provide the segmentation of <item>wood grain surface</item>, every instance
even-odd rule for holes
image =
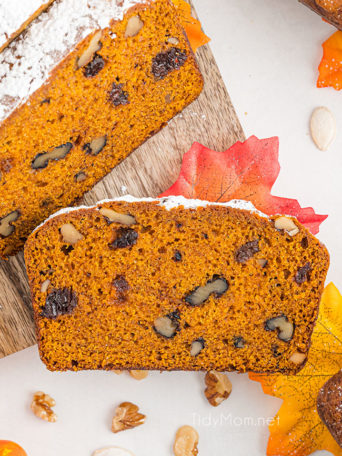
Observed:
[[[160,132],[150,139],[134,152],[91,190],[84,197],[81,203],[90,205],[101,199],[119,196],[126,192],[138,197],[149,196],[156,196],[173,184],[179,173],[183,154],[188,150],[194,141],[198,141],[211,148],[218,150],[225,150],[238,140],[244,140],[244,134],[208,44],[197,51],[197,59],[205,81],[204,90],[198,99],[177,116]],[[35,337],[30,296],[23,256],[21,252],[7,261],[0,260],[0,358],[35,344]]]

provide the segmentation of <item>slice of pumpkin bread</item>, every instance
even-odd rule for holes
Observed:
[[[85,0],[79,0],[79,9],[76,1],[69,17],[66,0],[57,1],[29,27],[24,38],[20,36],[21,44],[15,48],[15,41],[0,54],[0,68],[4,72],[0,88],[0,180],[1,187],[0,212],[0,257],[6,257],[18,252],[33,229],[58,209],[72,204],[146,140],[161,129],[174,116],[197,98],[203,88],[203,80],[175,8],[170,0],[125,0],[122,5],[135,4],[120,20],[110,22],[111,12],[121,11],[119,6],[112,6],[115,0],[99,0],[91,4]],[[109,25],[94,31],[94,26],[106,11]],[[7,116],[8,100],[18,101],[16,109]],[[61,55],[66,57],[51,68],[46,63]],[[84,36],[84,28],[90,33],[77,43],[77,36]],[[10,90],[24,94],[17,100]],[[56,39],[63,50],[53,48]],[[38,89],[32,94],[31,80]],[[65,28],[65,38],[60,28],[65,21]],[[49,41],[44,34],[55,29],[55,34],[49,32]],[[64,41],[72,48],[65,49]],[[35,59],[29,58],[34,50]],[[29,56],[23,55],[27,47]],[[31,66],[38,65],[35,72]],[[44,20],[44,27],[38,25]]]
[[[50,370],[113,369],[129,369],[246,371],[296,373],[304,364],[308,352],[329,262],[328,251],[308,230],[293,219],[279,216],[266,218],[251,210],[239,209],[250,206],[245,201],[218,205],[179,197],[138,200],[127,197],[99,203],[91,208],[67,209],[49,219],[30,236],[25,246],[25,258],[32,295],[40,356]]]

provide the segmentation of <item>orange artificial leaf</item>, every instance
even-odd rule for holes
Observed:
[[[312,208],[301,208],[297,200],[279,197],[271,195],[271,190],[280,172],[278,156],[279,141],[277,137],[260,140],[253,135],[244,142],[238,142],[224,152],[217,152],[207,148],[198,143],[194,143],[190,150],[184,154],[180,174],[176,182],[160,196],[180,195],[192,199],[199,199],[216,202],[226,202],[236,198],[251,201],[257,209],[268,215],[284,214],[294,216],[314,234],[318,233],[320,223],[325,220],[328,216],[316,214]]]
[[[321,88],[324,87],[332,87],[337,90],[342,90],[342,31],[337,31],[327,40],[322,44],[323,50],[323,56],[319,66],[319,76],[317,82],[317,87]]]
[[[27,456],[27,453],[17,444],[11,441],[5,440],[0,440],[0,456]]]
[[[185,30],[192,49],[195,54],[198,48],[206,44],[210,41],[210,38],[206,36],[202,30],[201,23],[196,19],[192,17],[191,12],[191,6],[184,0],[173,0],[174,5],[177,9],[178,14],[182,24]]]
[[[312,343],[307,362],[305,366],[298,374],[293,376],[277,375],[249,374],[250,379],[261,382],[264,393],[283,399],[283,403],[278,413],[270,426],[270,436],[267,449],[267,456],[307,456],[317,450],[326,450],[337,456],[342,456],[342,449],[336,442],[318,415],[316,402],[319,391],[326,381],[342,368],[342,296],[334,284],[330,283],[325,289],[322,297],[319,315],[312,337]]]

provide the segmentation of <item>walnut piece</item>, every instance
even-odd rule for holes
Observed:
[[[215,371],[210,371],[206,373],[205,379],[205,383],[207,387],[205,390],[205,395],[208,401],[211,405],[215,407],[219,405],[230,396],[232,389],[232,385],[229,379],[224,373],[220,373]]]
[[[289,359],[289,360],[295,364],[299,364],[298,365],[302,364],[305,360],[307,356],[305,353],[302,353],[298,351],[297,351],[293,353]]]
[[[77,61],[77,65],[76,63],[77,68],[80,68],[84,66],[89,63],[92,59],[94,54],[101,49],[101,45],[100,40],[102,36],[102,30],[98,31],[98,33],[97,31],[91,40],[88,47],[83,53]]]
[[[153,328],[155,332],[164,337],[170,339],[174,337],[179,329],[180,325],[179,321],[180,317],[178,312],[174,312],[165,316],[159,317],[154,320],[154,324]]]
[[[48,288],[49,287],[51,282],[49,281],[51,280],[47,279],[41,284],[41,292],[43,293],[47,292]]]
[[[134,404],[130,402],[123,402],[116,408],[115,415],[112,421],[112,427],[111,429],[113,433],[118,433],[118,432],[133,428],[143,424],[145,422],[146,416],[140,413],[139,412],[139,407]]]
[[[60,231],[64,242],[72,245],[83,239],[85,237],[70,223],[68,223],[61,226]]]
[[[0,238],[4,238],[9,236],[15,231],[15,227],[11,224],[14,222],[19,218],[21,214],[18,210],[16,210],[11,212],[2,218],[0,220]]]
[[[267,259],[258,259],[256,260],[258,264],[259,264],[261,268],[263,268],[267,265],[268,261]]]
[[[148,371],[146,370],[129,370],[129,375],[133,378],[137,380],[141,380],[145,379],[148,375]]]
[[[192,427],[188,425],[184,425],[177,430],[173,447],[173,451],[175,456],[196,456],[198,453],[197,445],[198,445],[199,436],[196,430]]]
[[[292,219],[284,216],[281,216],[275,220],[274,225],[277,230],[283,230],[287,232],[290,236],[295,236],[298,232],[299,234],[299,229]]]
[[[294,324],[288,320],[288,319],[285,315],[281,315],[270,319],[265,322],[265,329],[269,331],[273,331],[277,330],[279,339],[285,342],[289,342],[292,338],[294,333]]]
[[[56,405],[55,400],[48,395],[40,391],[34,394],[33,400],[31,404],[31,408],[34,414],[39,418],[46,421],[51,422],[57,422],[57,417],[52,408]]]
[[[104,135],[93,139],[91,142],[87,143],[83,146],[83,150],[89,155],[96,156],[102,151],[105,146],[107,142],[107,137],[108,136]]]
[[[174,45],[178,45],[179,43],[179,42],[178,38],[174,37],[169,37],[167,41],[169,42],[167,43]]]
[[[38,153],[32,162],[31,167],[34,169],[45,169],[48,165],[50,160],[54,160],[57,161],[65,157],[69,153],[73,146],[70,142],[59,146],[55,148],[49,152]]]
[[[215,294],[218,298],[227,291],[228,287],[228,283],[225,278],[213,276],[213,279],[208,281],[206,285],[195,288],[190,294],[185,297],[185,301],[189,304],[193,306],[198,306],[204,303],[208,299],[211,294]]]
[[[190,352],[191,356],[195,357],[199,355],[202,350],[203,350],[205,346],[205,342],[203,338],[202,337],[193,341],[191,345],[191,349]]]
[[[144,25],[139,16],[137,15],[138,16],[133,16],[128,19],[126,28],[125,33],[125,38],[129,37],[133,37],[137,35]]]
[[[98,210],[107,220],[109,223],[113,223],[113,222],[127,225],[131,225],[136,224],[136,219],[132,216],[128,214],[125,214],[119,213],[111,209],[106,208],[102,208]]]

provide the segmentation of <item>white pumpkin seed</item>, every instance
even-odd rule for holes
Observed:
[[[328,108],[324,107],[317,107],[313,112],[311,117],[310,124],[310,129],[312,138],[314,142],[319,149],[324,151],[327,150],[335,138],[336,134],[336,121],[334,116]]]
[[[111,446],[113,447],[108,447],[96,450],[97,451],[93,452],[92,456],[134,456],[133,453],[125,449],[118,447]]]

